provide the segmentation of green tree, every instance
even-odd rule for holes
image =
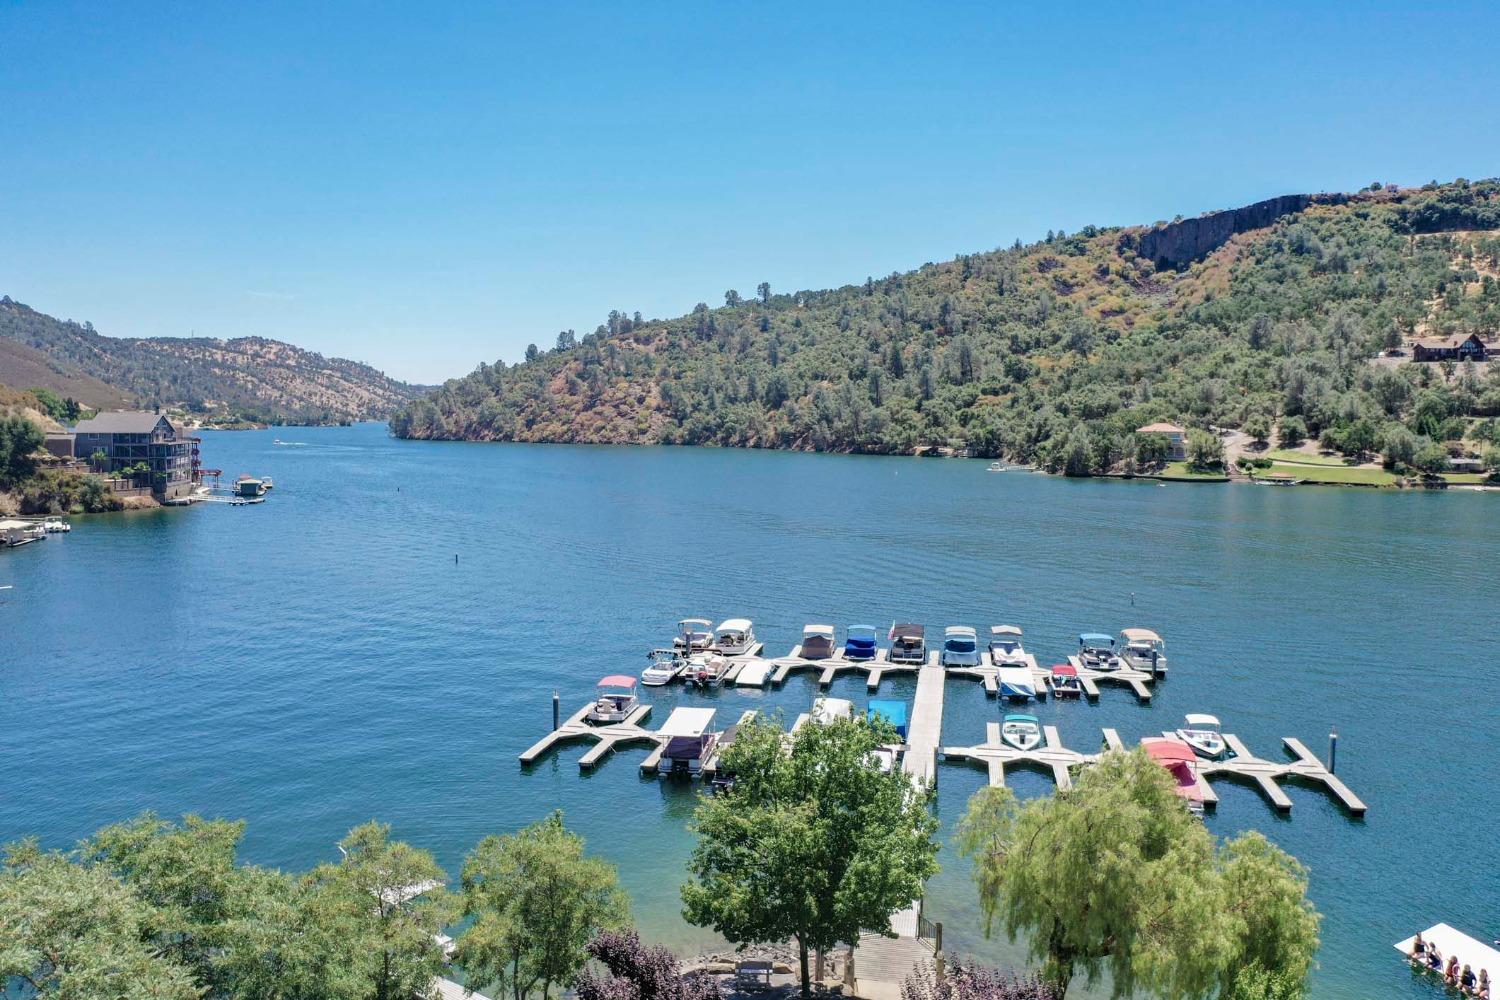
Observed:
[[[35,471],[34,453],[44,445],[45,435],[41,428],[20,414],[0,415],[0,487],[13,486],[31,477]]]
[[[18,983],[20,995],[54,1000],[86,1000],[102,996],[115,1000],[198,1000],[200,992],[187,968],[160,953],[151,941],[152,910],[105,868],[80,864],[57,852],[43,852],[31,841],[9,846],[0,873],[0,980]]]
[[[757,293],[762,305],[768,305],[771,295],[771,287],[768,282],[762,281],[757,285]]]
[[[1261,412],[1257,412],[1247,416],[1242,429],[1252,440],[1256,445],[1264,447],[1268,443],[1272,431],[1271,422],[1268,416]]]
[[[743,725],[720,763],[736,779],[729,793],[702,798],[693,816],[697,842],[682,891],[685,917],[694,924],[712,927],[734,944],[797,940],[803,996],[810,994],[809,953],[856,941],[864,930],[890,935],[890,916],[920,898],[925,881],[937,871],[936,821],[929,809],[930,793],[920,793],[901,772],[882,772],[869,755],[880,745],[896,739],[889,725],[844,719],[827,725],[805,725],[789,740],[775,723],[758,721]]]
[[[1449,458],[1447,451],[1442,445],[1434,441],[1419,439],[1419,443],[1411,463],[1413,467],[1428,475],[1435,475],[1447,471],[1450,465]]]
[[[1142,469],[1152,469],[1164,465],[1170,454],[1170,443],[1164,434],[1149,433],[1135,435],[1135,460]]]
[[[462,876],[464,914],[474,920],[458,941],[458,957],[472,987],[504,989],[515,1000],[550,996],[554,987],[569,986],[588,960],[587,944],[600,930],[621,928],[629,923],[628,899],[618,887],[615,868],[604,860],[585,856],[583,839],[565,828],[560,812],[508,836],[490,836],[481,841],[465,860]]]
[[[1381,447],[1384,464],[1392,468],[1411,465],[1415,459],[1418,447],[1418,439],[1411,431],[1401,424],[1392,423],[1386,427],[1382,435]]]
[[[1217,435],[1207,431],[1193,429],[1188,432],[1187,451],[1189,466],[1195,470],[1204,471],[1222,467],[1225,455],[1223,442]]]
[[[314,918],[321,926],[336,927],[355,966],[352,975],[365,986],[360,995],[370,1000],[402,1000],[427,995],[435,978],[443,972],[444,959],[435,939],[452,914],[451,902],[441,887],[446,876],[428,852],[389,838],[390,826],[371,821],[352,830],[340,843],[343,861],[320,865],[307,876],[303,890],[311,893]]]
[[[743,302],[741,295],[735,290],[731,289],[725,292],[725,304],[727,308],[734,308],[740,306]]]
[[[1141,991],[1169,1000],[1185,1000],[1235,988],[1255,968],[1276,968],[1300,984],[1316,947],[1316,914],[1305,899],[1306,876],[1298,864],[1255,833],[1220,847],[1177,798],[1164,770],[1140,750],[1110,753],[1081,774],[1072,790],[1020,804],[1006,788],[986,788],[974,797],[957,833],[960,852],[972,859],[988,935],[997,923],[1010,938],[1026,933],[1033,956],[1044,961],[1043,972],[1062,997],[1078,974],[1092,982],[1107,972],[1118,997]]]
[[[1308,431],[1306,423],[1300,415],[1284,416],[1279,423],[1278,430],[1278,441],[1283,448],[1291,448],[1301,444],[1306,439]]]

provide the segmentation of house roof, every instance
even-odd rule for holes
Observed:
[[[1185,429],[1174,424],[1163,422],[1157,422],[1138,428],[1136,432],[1143,433],[1185,434]]]
[[[1464,343],[1472,339],[1483,345],[1487,342],[1478,333],[1462,334],[1456,334],[1438,337],[1421,338],[1414,341],[1414,345],[1432,349],[1455,349]]]
[[[78,422],[74,429],[74,433],[93,433],[148,434],[153,432],[159,422],[166,419],[162,414],[150,411],[106,411],[97,414],[93,417]]]

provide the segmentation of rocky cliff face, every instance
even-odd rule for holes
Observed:
[[[1269,226],[1281,216],[1301,211],[1312,204],[1340,204],[1347,200],[1346,195],[1317,195],[1293,194],[1269,199],[1239,208],[1212,213],[1160,226],[1140,233],[1127,235],[1122,243],[1131,246],[1139,255],[1155,262],[1158,267],[1179,267],[1205,256],[1221,246],[1236,234]]]

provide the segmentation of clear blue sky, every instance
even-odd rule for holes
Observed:
[[[1500,174],[1500,5],[1102,4],[1098,6],[1025,4],[521,3],[0,3],[0,293],[115,335],[263,335],[370,362],[401,378],[434,382],[554,341],[559,329],[593,330],[611,307],[665,317],[768,280],[776,290],[827,287],[1082,225],[1141,223],[1296,192]]]

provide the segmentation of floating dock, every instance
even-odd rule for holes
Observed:
[[[582,740],[594,740],[597,744],[588,750],[579,761],[580,770],[587,771],[621,745],[649,742],[657,744],[656,755],[658,759],[665,740],[652,731],[643,728],[639,725],[652,712],[649,704],[637,705],[622,722],[602,725],[589,724],[585,717],[595,704],[592,700],[555,729],[522,753],[519,758],[522,765],[530,765],[564,744]]]
[[[1078,655],[1070,655],[1067,660],[1077,670],[1080,683],[1086,696],[1091,700],[1097,700],[1099,696],[1098,683],[1104,682],[1128,685],[1142,703],[1151,702],[1152,692],[1150,685],[1158,678],[1156,674],[1123,666],[1114,670],[1099,670],[1084,666]]]
[[[940,743],[946,673],[934,662],[930,662],[919,670],[917,689],[908,727],[907,746],[903,759],[903,771],[923,787],[935,783],[937,751]]]

